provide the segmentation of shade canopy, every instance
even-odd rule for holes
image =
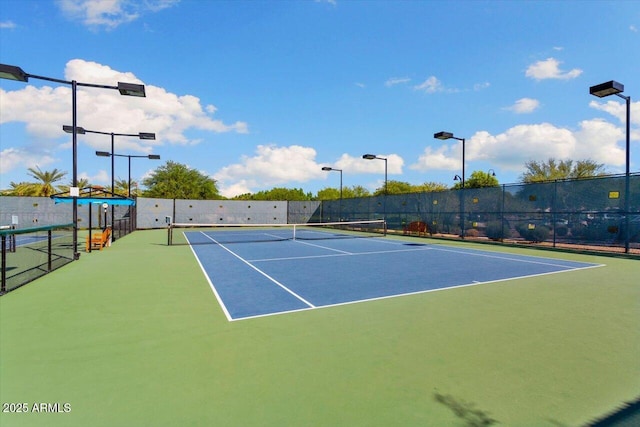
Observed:
[[[86,187],[79,190],[79,196],[77,197],[72,196],[69,192],[60,193],[50,196],[56,204],[61,203],[73,203],[76,199],[78,205],[95,204],[106,204],[112,206],[135,206],[135,199],[130,198],[115,194],[105,190],[101,187]]]
[[[81,197],[77,198],[77,205],[97,204],[104,204],[116,206],[135,206],[135,200],[126,198],[124,199],[111,198],[95,197]],[[55,204],[62,203],[72,203],[75,197],[65,196],[51,196],[55,203]]]

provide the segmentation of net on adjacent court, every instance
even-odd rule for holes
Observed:
[[[368,220],[360,221],[293,224],[209,224],[171,223],[168,228],[168,245],[191,244],[221,244],[251,242],[270,242],[288,240],[320,240],[371,237],[378,237],[386,235],[386,222],[382,220]]]
[[[0,227],[0,250],[1,254],[0,281],[0,295],[17,288],[74,260],[73,229],[73,224],[60,224],[19,229],[12,227]]]

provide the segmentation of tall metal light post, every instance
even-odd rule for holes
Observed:
[[[131,158],[147,158],[151,160],[159,160],[161,156],[152,154],[146,155],[126,155],[107,152],[101,151],[96,151],[96,156],[111,157],[120,157],[128,157],[128,197],[131,198]],[[132,232],[134,229],[135,216],[131,216],[129,223],[129,232]]]
[[[461,193],[461,233],[461,238],[464,239],[465,235],[465,224],[464,220],[465,206],[464,189],[465,191],[465,138],[459,138],[454,136],[453,133],[442,131],[434,134],[434,138],[442,140],[454,139],[458,140],[462,142],[462,162]]]
[[[131,197],[131,158],[147,158],[153,160],[159,160],[161,155],[148,154],[150,155],[128,155],[113,153],[102,151],[96,151],[96,156],[109,157],[128,157],[128,197]]]
[[[338,169],[330,167],[322,167],[323,172],[324,171],[336,171],[340,172],[340,190],[339,211],[339,221],[342,221],[342,209],[343,189],[343,181],[342,177],[344,172],[340,169]]]
[[[144,85],[118,82],[116,86],[102,85],[87,83],[82,83],[75,80],[70,81],[31,74],[27,73],[17,66],[0,64],[0,78],[24,82],[28,82],[29,78],[54,82],[71,86],[72,90],[72,149],[73,153],[72,184],[72,189],[69,194],[74,197],[73,208],[73,236],[74,258],[78,259],[79,255],[77,248],[78,221],[77,198],[79,195],[77,185],[77,86],[110,89],[114,89],[119,91],[121,95],[144,97],[146,96]]]
[[[625,182],[625,253],[629,253],[630,233],[629,227],[630,207],[630,114],[631,96],[620,95],[624,90],[624,85],[614,80],[590,87],[590,94],[601,98],[611,95],[615,95],[626,100],[626,159]]]
[[[388,191],[387,169],[387,158],[379,157],[375,155],[371,154],[366,154],[361,157],[364,159],[371,160],[375,159],[384,160],[385,166],[385,176],[384,195],[383,216],[386,221],[386,206]]]
[[[136,137],[142,140],[155,140],[155,133],[147,133],[141,132],[137,134],[132,134],[108,132],[89,130],[79,126],[76,126],[76,130],[77,134],[85,134],[90,133],[94,134],[109,135],[111,136],[111,153],[114,153],[115,136]],[[115,156],[111,156],[111,193],[115,195],[115,176],[114,172],[115,168],[114,159]],[[111,223],[113,228],[115,225],[114,221],[115,215],[115,206],[111,205]],[[63,126],[63,130],[68,133],[73,133],[73,126]],[[113,240],[116,241],[115,235],[113,235]]]

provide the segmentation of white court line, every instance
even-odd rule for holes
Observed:
[[[309,246],[316,247],[333,251],[348,255],[352,255],[353,253],[345,251],[320,245],[302,241],[298,240],[295,240],[296,243],[304,244]]]
[[[432,250],[432,248],[414,248],[412,249],[389,250],[381,251],[376,251],[357,253],[352,253],[348,252],[336,254],[315,255],[303,256],[282,257],[278,258],[250,259],[249,262],[264,262],[275,261],[290,260],[305,259],[324,258],[331,257],[354,256],[363,256],[375,254],[396,253],[422,251]],[[316,245],[312,245],[317,247],[324,248],[322,246]]]
[[[232,321],[235,320],[230,314],[225,305],[221,297],[218,293],[210,278],[200,260],[193,246],[184,232],[182,233],[189,244],[190,248],[208,283],[210,287],[222,309],[228,321]]]
[[[395,298],[434,292],[450,290],[475,286],[530,278],[563,273],[570,271],[602,267],[606,265],[603,264],[581,267],[577,267],[570,270],[561,270],[550,272],[533,274],[486,281],[472,281],[471,283],[456,285],[433,289],[428,289],[410,292],[382,296],[350,301],[339,303],[323,305],[316,307],[305,309],[290,310],[236,318],[230,320],[233,321],[239,321],[265,317],[275,316],[314,309],[321,309],[349,305]]]
[[[246,260],[225,246],[203,232],[201,232],[205,237],[211,240],[228,252],[256,271],[287,292],[311,308],[315,308],[315,306],[308,301],[285,286],[281,283]]]
[[[514,261],[526,263],[546,265],[557,267],[571,269],[569,270],[602,266],[605,264],[596,265],[592,265],[584,267],[579,267],[559,264],[560,262],[568,260],[557,260],[559,263],[537,261],[533,260],[494,255],[486,252],[480,253],[476,252],[473,250],[464,250],[444,249],[441,247],[435,247],[432,249],[446,252],[450,252],[484,257],[493,258],[510,261]],[[546,258],[527,255],[513,255],[516,257],[538,258],[551,261],[553,258]],[[590,264],[582,262],[576,261],[576,263],[585,264]]]

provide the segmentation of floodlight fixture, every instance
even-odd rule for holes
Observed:
[[[453,134],[449,132],[442,131],[434,134],[434,138],[442,140],[445,140],[453,138]]]
[[[599,97],[605,97],[614,94],[620,93],[624,91],[624,85],[618,82],[612,80],[612,81],[607,82],[597,85],[590,87],[590,94]]]
[[[144,85],[128,83],[118,82],[117,88],[122,95],[141,97],[146,97],[145,89]]]
[[[63,131],[67,133],[73,133],[73,126],[65,125],[63,125]],[[86,132],[84,128],[82,127],[76,126],[76,133],[79,134],[85,134]]]
[[[99,156],[106,157],[110,157],[111,155],[111,153],[110,152],[100,151],[96,151],[96,155]]]
[[[20,67],[3,64],[0,64],[0,78],[5,79],[19,81],[24,82],[28,82],[29,75],[20,68]]]

